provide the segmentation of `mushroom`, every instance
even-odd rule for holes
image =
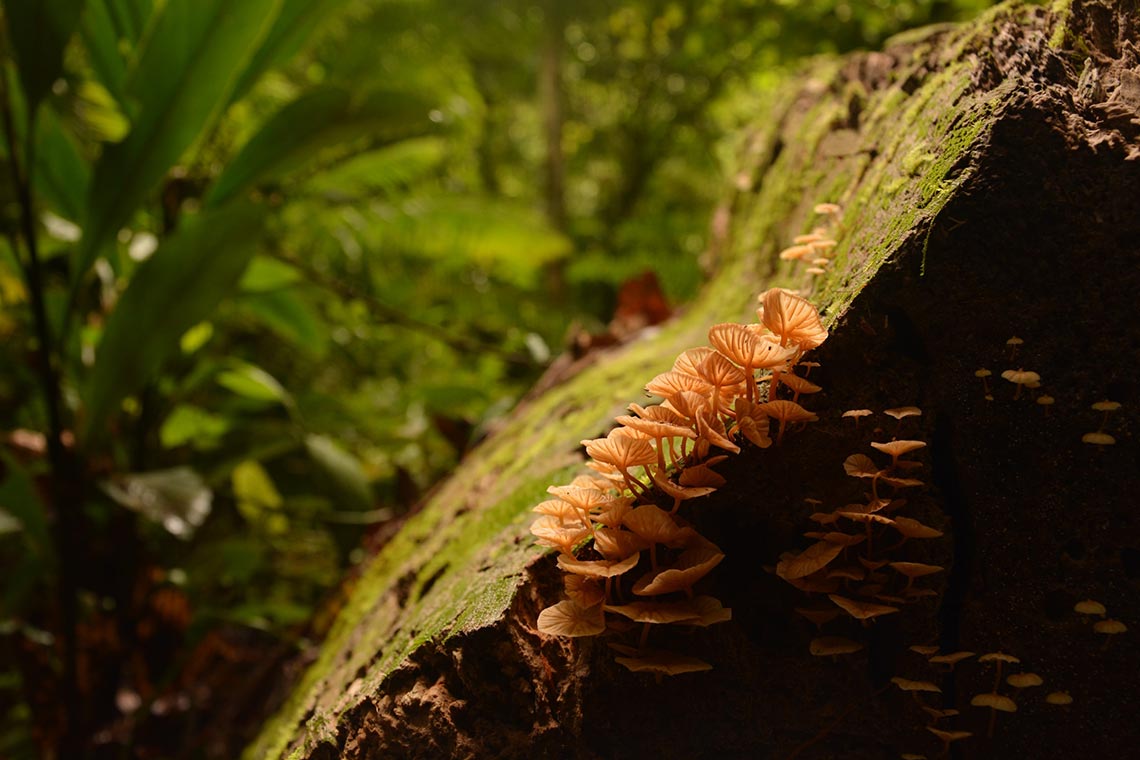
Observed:
[[[1022,339],[1016,336],[1014,336],[1006,341],[1006,345],[1010,347],[1010,355],[1009,360],[1012,361],[1015,359],[1018,347],[1024,343]]]
[[[929,658],[929,662],[933,664],[946,664],[951,669],[959,662],[974,656],[975,653],[970,651],[960,651],[957,652],[933,656]]]
[[[781,339],[780,346],[786,346],[790,342],[796,344],[802,352],[820,345],[826,338],[828,334],[821,321],[817,310],[807,300],[784,289],[772,288],[759,296],[762,307],[758,314],[762,323]]]
[[[914,645],[909,647],[910,650],[927,657],[936,654],[938,650],[938,646],[934,645]]]
[[[972,732],[962,731],[947,731],[939,729],[933,726],[926,726],[926,729],[942,741],[942,751],[943,757],[949,753],[949,746],[952,742],[961,740],[973,736]]]
[[[1048,704],[1062,706],[1072,704],[1073,699],[1068,691],[1056,691],[1048,694],[1045,699]]]
[[[894,408],[884,410],[884,414],[892,417],[897,420],[896,429],[897,433],[903,419],[914,416],[921,416],[922,410],[915,406],[907,406],[905,407]]]
[[[1036,403],[1044,408],[1046,417],[1048,415],[1050,405],[1051,407],[1055,402],[1055,398],[1047,394],[1042,395],[1037,397]]]
[[[662,421],[650,420],[628,415],[615,416],[615,421],[622,425],[648,436],[656,443],[658,469],[664,471],[666,467],[664,455],[666,447],[665,440],[675,438],[695,439],[697,435],[688,425],[684,426]]]
[[[685,673],[711,670],[713,666],[696,658],[662,650],[647,649],[640,652],[638,656],[632,657],[616,657],[615,661],[634,672],[650,672],[659,675],[675,675]]]
[[[777,445],[781,442],[786,426],[790,422],[818,421],[818,416],[794,402],[785,400],[774,400],[758,405],[757,409],[769,416],[778,420],[780,424],[776,441]]]
[[[1084,434],[1081,439],[1083,442],[1096,445],[1112,445],[1116,442],[1114,437],[1106,433],[1098,431]]]
[[[1010,686],[1020,689],[1043,685],[1043,679],[1038,674],[1030,672],[1009,675],[1006,681]]]
[[[536,536],[538,545],[556,548],[564,555],[572,555],[575,546],[585,540],[591,533],[590,529],[585,523],[578,521],[567,523],[557,516],[553,515],[542,515],[530,526],[531,533]]]
[[[864,648],[863,644],[841,637],[827,636],[813,639],[809,645],[809,653],[814,656],[831,656],[836,659],[838,655],[853,653],[860,651]]]
[[[835,217],[841,212],[841,208],[838,204],[827,202],[823,202],[815,205],[813,208],[814,213],[819,214],[825,214]]]
[[[996,721],[996,715],[997,711],[1007,712],[1012,713],[1017,711],[1017,705],[1011,698],[995,693],[976,694],[971,700],[971,705],[979,707],[988,707],[991,711],[990,719],[987,731],[987,737],[992,737]]]
[[[629,473],[630,468],[637,466],[647,466],[657,462],[657,452],[647,440],[634,439],[611,435],[604,438],[580,441],[592,459],[613,466],[621,473],[626,485],[636,495],[647,487]]]
[[[860,600],[853,600],[834,594],[828,594],[829,598],[853,617],[865,622],[879,616],[900,611],[897,607],[876,604]]]
[[[723,560],[724,555],[716,545],[698,536],[695,541],[678,556],[673,566],[657,570],[651,570],[633,584],[633,593],[639,596],[650,596],[682,591],[688,593],[692,586]]]
[[[992,401],[992,397],[988,383],[988,378],[993,374],[989,369],[981,368],[975,371],[975,377],[982,379],[985,398]]]
[[[854,418],[856,428],[858,428],[860,418],[870,415],[874,412],[868,409],[854,409],[845,411],[842,415],[843,418]]]
[[[776,565],[776,574],[787,581],[805,577],[818,571],[826,566],[843,552],[844,546],[824,540],[821,540],[809,547],[799,554],[782,560]]]
[[[802,608],[796,608],[793,610],[817,626],[817,630],[821,631],[823,625],[833,620],[839,616],[840,610],[832,608],[822,610]]]
[[[1095,403],[1090,407],[1094,410],[1104,412],[1104,416],[1100,428],[1101,431],[1107,423],[1109,415],[1113,412],[1121,409],[1121,403],[1108,400],[1103,400]]]
[[[1017,385],[1017,390],[1015,391],[1014,400],[1018,399],[1023,386],[1040,382],[1041,378],[1038,373],[1021,369],[1015,370],[1010,369],[1002,372],[1002,378]]]
[[[754,376],[757,369],[783,365],[792,354],[772,341],[762,340],[744,325],[733,323],[721,323],[710,328],[708,335],[709,341],[720,353],[742,367],[746,381],[746,398],[750,401],[755,397],[755,387]]]
[[[565,600],[541,611],[537,619],[537,627],[540,632],[552,635],[570,637],[590,636],[599,634],[605,630],[604,614],[601,604],[585,607],[573,600]]]
[[[872,442],[871,445],[875,449],[888,454],[892,457],[891,468],[895,467],[898,463],[899,457],[911,452],[925,447],[926,443],[922,441],[910,440],[893,440],[886,443]]]
[[[896,676],[891,678],[891,682],[897,686],[903,691],[910,692],[926,692],[941,693],[941,689],[933,683],[922,681],[916,681]]]
[[[1073,610],[1083,615],[1094,615],[1102,617],[1106,614],[1106,607],[1101,603],[1091,599],[1089,600],[1083,600],[1074,605]]]
[[[1113,619],[1105,619],[1094,624],[1094,630],[1098,633],[1106,635],[1105,643],[1103,648],[1107,649],[1112,636],[1126,632],[1128,630],[1126,625],[1121,621]]]
[[[981,663],[996,662],[996,671],[993,690],[995,693],[1001,682],[1001,678],[1002,668],[1004,663],[1016,664],[1021,662],[1017,657],[999,651],[981,655],[977,660]]]
[[[903,590],[904,592],[910,589],[915,579],[916,578],[937,573],[945,569],[941,566],[937,566],[920,563],[910,562],[891,562],[890,566],[897,571],[908,578],[907,586]]]

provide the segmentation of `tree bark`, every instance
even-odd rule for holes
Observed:
[[[908,32],[879,52],[814,63],[774,98],[771,118],[747,136],[732,191],[724,198],[714,274],[696,303],[657,333],[598,355],[569,380],[522,405],[455,473],[367,567],[316,661],[246,758],[627,757],[877,758],[942,751],[915,700],[889,683],[893,676],[938,682],[942,693],[925,695],[927,706],[961,711],[937,727],[973,732],[955,756],[1058,758],[1107,756],[1138,743],[1134,674],[1140,672],[1140,510],[1136,510],[1140,419],[1140,333],[1133,317],[1140,278],[1140,75],[1136,3],[1083,0],[1052,7],[1000,6],[970,24]],[[529,536],[530,506],[583,470],[578,440],[599,436],[682,349],[706,343],[706,328],[719,321],[751,321],[756,293],[775,285],[810,291],[833,332],[815,356],[822,393],[806,403],[821,419],[770,450],[749,448],[718,467],[728,484],[692,506],[689,518],[728,556],[707,579],[708,591],[733,609],[733,620],[676,639],[690,652],[715,668],[658,682],[616,665],[606,637],[569,640],[539,635],[536,613],[561,598],[561,573]],[[898,556],[945,567],[930,585],[937,594],[867,626],[839,624],[866,648],[839,661],[807,654],[816,628],[793,612],[809,598],[763,568],[806,546],[812,497],[834,508],[858,498],[864,486],[843,474],[844,458],[896,433],[928,442],[907,513],[944,532],[941,538],[905,545]],[[971,696],[992,690],[995,670],[972,659],[940,672],[909,649],[912,645],[1014,654],[1046,683],[1023,691],[1001,684],[1020,709],[998,716],[992,738],[985,735],[990,712],[970,705]],[[837,255],[828,275],[812,280],[776,253],[813,224],[812,206],[825,200],[844,206]],[[1087,597],[1133,628],[1107,643],[1072,606]],[[899,425],[877,414],[855,427],[842,411],[918,405],[924,413]],[[1124,404],[1103,426],[1116,445],[1082,443],[1103,421],[1089,406],[1106,397]],[[999,374],[1022,367],[1041,373],[1042,389],[1018,393]],[[1048,705],[1044,693],[1064,690],[1075,700],[1067,708]],[[975,370],[992,369],[988,400]],[[1025,340],[1014,357],[1005,341],[1014,334]],[[1057,400],[1052,408],[1033,403],[1045,391]]]

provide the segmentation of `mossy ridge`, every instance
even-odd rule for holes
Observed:
[[[754,292],[769,284],[790,284],[790,267],[781,268],[775,254],[781,242],[803,225],[812,204],[825,200],[843,200],[845,238],[835,271],[816,299],[833,323],[921,219],[931,220],[967,176],[947,177],[992,122],[1008,90],[1000,88],[959,106],[969,84],[968,63],[952,63],[923,81],[909,97],[897,84],[868,96],[860,137],[862,146],[878,146],[879,156],[816,157],[821,142],[842,114],[826,90],[813,96],[815,103],[803,109],[802,82],[812,80],[834,86],[841,77],[839,61],[820,59],[786,89],[787,118],[812,127],[797,133],[783,121],[749,138],[755,148],[743,158],[754,176],[765,176],[759,192],[734,193],[734,221],[723,261],[695,304],[652,339],[634,343],[522,409],[494,439],[478,450],[370,564],[314,663],[286,703],[246,753],[246,758],[281,757],[309,710],[304,747],[335,739],[337,717],[347,706],[321,706],[320,693],[343,694],[361,667],[370,668],[363,696],[419,646],[497,620],[509,604],[524,569],[534,556],[527,532],[530,505],[541,498],[543,487],[577,472],[576,440],[603,432],[614,412],[641,396],[640,386],[684,348],[703,343],[709,324],[750,317]],[[958,31],[951,48],[959,52],[987,37],[993,24],[1024,10],[1018,6],[1001,6]],[[884,195],[884,185],[898,178],[902,158],[922,143],[944,151],[892,195]],[[398,581],[412,572],[414,594],[442,568],[428,592],[392,617],[377,616],[382,599],[393,594]],[[489,564],[480,572],[477,551],[482,544],[508,547],[485,558]],[[772,160],[780,126],[795,137]],[[337,662],[353,638],[367,643],[342,662]],[[926,64],[916,55],[902,77],[921,73]],[[889,119],[893,107],[906,104],[902,122]],[[478,596],[480,605],[464,604]]]

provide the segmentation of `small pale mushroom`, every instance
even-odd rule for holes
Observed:
[[[939,647],[936,645],[914,645],[909,647],[910,650],[927,657],[934,655],[938,652]]]
[[[820,610],[819,609],[795,608],[794,611],[816,625],[817,630],[822,630],[823,625],[837,618],[841,611],[833,607],[832,608]]]
[[[1107,612],[1106,607],[1101,603],[1092,599],[1079,601],[1073,609],[1080,614],[1085,615],[1093,615],[1103,617]]]
[[[604,438],[581,441],[589,456],[594,460],[614,466],[622,475],[626,484],[635,495],[647,488],[636,478],[628,471],[633,467],[655,464],[659,456],[649,441],[622,437],[608,436]]]
[[[900,516],[895,518],[893,527],[901,533],[906,538],[911,538],[924,539],[941,537],[944,532],[929,527],[914,519]]]
[[[808,244],[823,240],[825,237],[824,232],[817,230],[810,233],[795,236],[792,243],[799,244]]]
[[[822,569],[842,553],[844,546],[823,540],[809,547],[799,554],[779,562],[776,567],[776,574],[787,581],[805,577]]]
[[[1111,413],[1120,409],[1122,405],[1118,402],[1107,400],[1103,400],[1095,403],[1090,407],[1094,410],[1104,412],[1104,416],[1100,428],[1103,432],[1103,427],[1107,424],[1109,416]]]
[[[1012,699],[1003,695],[995,693],[986,693],[975,695],[971,700],[971,706],[990,708],[991,712],[990,719],[987,732],[987,736],[992,738],[996,720],[996,713],[999,711],[1011,713],[1017,711],[1017,705]]]
[[[565,600],[541,611],[537,619],[537,627],[540,632],[555,636],[576,637],[597,635],[605,630],[604,614],[601,604],[586,608],[573,600]]]
[[[900,457],[911,452],[925,447],[926,443],[922,441],[912,440],[894,440],[885,443],[873,442],[870,445],[881,452],[889,454],[892,458],[891,467],[896,466]]]
[[[911,588],[915,579],[940,572],[945,569],[941,566],[929,565],[924,563],[908,562],[891,562],[890,566],[909,579],[907,585],[904,589],[904,592]]]
[[[1081,438],[1082,442],[1097,445],[1112,445],[1116,442],[1114,437],[1106,433],[1097,431],[1084,434]]]
[[[771,332],[780,337],[780,344],[785,347],[789,342],[797,345],[801,350],[806,351],[819,345],[826,339],[828,334],[821,321],[817,310],[807,300],[784,289],[773,288],[760,295],[759,299],[762,304],[760,313],[761,321]]]
[[[852,409],[843,412],[842,417],[845,418],[853,418],[855,421],[855,426],[858,427],[860,418],[874,414],[870,409]]]
[[[579,521],[567,522],[554,515],[542,515],[532,523],[530,530],[536,538],[539,545],[558,549],[564,555],[572,555],[575,546],[585,540],[591,533],[590,528],[584,523]]]
[[[809,645],[809,653],[814,656],[835,656],[854,653],[863,650],[864,645],[846,638],[831,636],[814,638]]]
[[[820,267],[816,266],[806,268],[805,271],[808,275],[818,276],[826,274],[826,270]]]
[[[958,662],[974,656],[976,653],[969,651],[958,651],[960,652],[949,653],[940,655],[936,655],[929,658],[929,662],[933,664],[941,664],[948,665],[951,670]]]
[[[1129,629],[1123,622],[1113,619],[1105,619],[1094,624],[1094,630],[1098,633],[1106,635],[1104,647],[1106,650],[1113,635],[1117,635],[1125,632]]]
[[[814,421],[818,419],[817,415],[805,409],[795,402],[784,400],[775,400],[758,405],[757,409],[780,422],[778,433],[776,440],[777,446],[781,441],[786,427],[789,422],[799,422]]]
[[[648,649],[640,652],[639,656],[633,657],[616,657],[615,661],[634,672],[650,672],[659,675],[670,675],[711,670],[711,665],[699,659],[662,650]]]
[[[1006,683],[1018,689],[1022,689],[1041,685],[1044,683],[1042,678],[1038,674],[1031,672],[1026,672],[1009,675],[1006,679]]]
[[[1062,706],[1072,704],[1073,699],[1070,693],[1066,691],[1056,691],[1048,694],[1045,699],[1048,704]]]
[[[1046,417],[1047,415],[1048,417],[1049,409],[1055,402],[1055,398],[1047,394],[1042,394],[1036,398],[1036,403],[1044,408]]]
[[[913,406],[907,406],[903,407],[893,408],[884,410],[884,414],[897,419],[896,430],[896,434],[901,424],[903,419],[914,416],[922,416],[922,411],[919,407]]]
[[[716,545],[704,539],[698,539],[695,543],[681,553],[671,567],[650,571],[634,583],[632,590],[637,596],[648,596],[672,593],[678,591],[687,591],[699,580],[714,568],[725,556]]]
[[[979,657],[978,661],[983,664],[991,662],[996,662],[996,673],[993,688],[995,693],[1001,682],[1002,668],[1005,663],[1016,664],[1020,663],[1020,659],[1014,656],[999,651],[984,654]]]
[[[837,204],[829,202],[822,202],[815,205],[813,208],[814,213],[819,214],[824,214],[833,216],[838,215],[841,211],[841,207]]]
[[[943,745],[943,755],[948,754],[950,743],[971,737],[973,734],[967,731],[947,731],[939,729],[933,726],[926,726],[926,729],[942,741]]]
[[[941,693],[941,689],[934,684],[929,682],[912,680],[896,676],[891,678],[890,681],[903,691],[912,692],[924,692]]]
[[[982,380],[984,393],[987,400],[992,400],[991,392],[988,383],[988,378],[993,374],[989,369],[981,368],[975,371],[974,375]]]
[[[1014,370],[1010,369],[1002,372],[1002,378],[1017,385],[1017,390],[1015,391],[1014,400],[1018,399],[1021,391],[1024,386],[1033,383],[1039,383],[1041,379],[1040,375],[1035,372],[1022,369]]]
[[[897,607],[876,604],[860,600],[854,600],[834,594],[828,594],[831,600],[853,617],[864,622],[879,616],[900,611]]]
[[[1016,336],[1013,336],[1006,341],[1006,345],[1010,347],[1010,362],[1015,359],[1018,347],[1024,343],[1022,339]]]

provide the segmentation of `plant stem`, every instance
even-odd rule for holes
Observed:
[[[27,254],[26,261],[21,260],[17,249],[13,252],[22,269],[30,299],[35,333],[39,348],[35,362],[48,419],[47,446],[51,475],[51,496],[59,577],[56,589],[63,663],[61,699],[67,723],[58,743],[59,757],[79,757],[82,745],[81,704],[77,674],[77,627],[78,623],[76,545],[76,509],[81,504],[82,489],[80,470],[63,444],[62,397],[59,379],[53,359],[54,349],[44,298],[43,276],[39,257],[31,186],[34,163],[34,112],[28,114],[25,132],[24,171],[20,166],[20,152],[13,119],[7,71],[0,73],[0,109],[8,152],[10,169],[20,208],[20,230]]]

